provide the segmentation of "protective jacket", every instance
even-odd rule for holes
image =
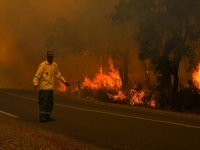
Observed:
[[[33,83],[34,85],[38,85],[39,86],[39,90],[54,90],[54,79],[55,77],[59,79],[62,82],[66,82],[66,81],[59,71],[56,63],[54,62],[51,64],[49,64],[47,60],[45,61],[40,64],[38,69],[33,79]]]

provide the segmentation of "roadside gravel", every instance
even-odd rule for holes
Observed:
[[[102,149],[91,145],[90,145],[83,143],[78,142],[67,137],[62,136],[51,132],[45,131],[36,127],[33,127],[23,122],[18,119],[14,119],[4,115],[0,114],[0,150],[100,150]]]

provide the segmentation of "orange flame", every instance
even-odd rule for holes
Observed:
[[[64,92],[68,89],[67,88],[62,82],[58,80],[59,86],[57,89],[59,92]]]
[[[133,89],[130,91],[130,93],[131,97],[130,102],[131,105],[138,104],[143,104],[143,99],[145,95],[145,92],[143,91],[139,92]]]
[[[107,93],[108,97],[114,101],[123,101],[128,100],[130,104],[131,105],[140,104],[144,104],[144,101],[146,92],[144,91],[138,91],[134,89],[131,89],[129,92],[125,93],[121,90],[122,86],[122,82],[119,71],[118,70],[114,68],[113,60],[110,57],[108,61],[109,68],[109,72],[103,74],[102,67],[100,67],[99,71],[92,80],[90,79],[86,76],[83,81],[81,85],[82,90],[83,89],[85,88],[98,90],[97,89],[104,89],[115,91],[117,92],[117,94],[113,94]],[[151,98],[153,99],[145,103],[151,107],[155,107],[156,105],[156,99],[155,101],[153,97]]]
[[[119,92],[115,95],[114,95],[107,93],[109,97],[110,98],[111,98],[115,101],[119,100],[123,100],[127,99],[127,96],[121,91],[116,91]]]
[[[132,89],[126,94],[125,95],[122,91],[118,91],[118,93],[114,95],[107,93],[109,97],[110,98],[114,100],[114,101],[125,100],[129,100],[129,104],[132,105],[140,104],[144,104],[145,95],[146,95],[145,91],[138,91],[134,89]],[[150,100],[146,103],[147,105],[153,107],[153,109],[156,105],[156,101],[154,95],[153,95],[151,99],[152,100]]]
[[[85,77],[81,87],[82,88],[98,89],[105,88],[109,90],[117,90],[121,89],[122,85],[122,82],[120,76],[119,71],[114,68],[113,60],[110,57],[108,62],[109,66],[109,72],[106,74],[103,73],[102,68],[101,66],[99,70],[99,71],[91,81],[87,76]]]
[[[198,89],[200,89],[200,63],[199,63],[196,70],[193,72],[192,76],[193,82]]]
[[[152,108],[156,107],[156,102],[153,98],[152,100],[150,100],[147,104],[152,107],[154,107]]]

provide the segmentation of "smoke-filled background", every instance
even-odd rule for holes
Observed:
[[[103,27],[105,29],[105,24],[103,21],[105,20],[104,15],[113,11],[114,7],[113,7],[117,2],[117,0],[110,0],[108,1],[104,0],[100,1],[96,0],[60,0],[56,1],[52,0],[0,0],[0,12],[1,16],[0,23],[0,34],[1,32],[0,41],[0,76],[1,74],[0,83],[1,87],[9,87],[28,88],[32,87],[32,79],[36,71],[38,66],[45,58],[46,53],[45,40],[48,35],[44,34],[49,23],[55,23],[57,19],[62,17],[67,19],[72,24],[76,25],[77,29],[77,34],[79,34],[78,31],[83,30],[86,34],[90,34],[95,31],[97,35]],[[74,70],[79,68],[74,68],[74,63],[78,63],[77,60],[73,60],[73,58],[68,57],[69,61],[62,61],[58,62],[61,73],[69,80],[70,74],[74,75]],[[55,60],[59,60],[58,56]]]
[[[55,61],[57,62],[60,71],[67,81],[74,85],[80,80],[81,82],[85,76],[93,77],[106,60],[102,61],[101,56],[104,55],[104,58],[109,57],[109,54],[113,54],[119,49],[123,50],[129,48],[132,50],[129,57],[130,61],[129,66],[129,79],[131,83],[143,81],[145,76],[143,66],[138,57],[138,52],[137,47],[132,40],[133,32],[134,34],[133,27],[129,31],[129,26],[125,24],[116,26],[105,16],[116,11],[114,5],[118,4],[119,0],[38,0],[0,0],[0,12],[1,16],[0,21],[0,86],[7,88],[22,88],[33,89],[32,80],[40,63],[46,59],[46,51],[49,49],[54,50],[56,54]],[[57,43],[55,43],[55,35],[61,39],[56,39]],[[118,63],[120,67],[120,62],[116,62],[116,68]],[[154,75],[151,79],[154,80]]]

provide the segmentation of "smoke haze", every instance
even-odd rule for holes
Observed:
[[[131,27],[125,25],[120,27],[111,27],[111,21],[105,18],[105,16],[115,11],[114,7],[120,0],[41,0],[0,0],[0,13],[1,17],[0,22],[0,77],[0,87],[11,88],[20,88],[33,89],[32,80],[40,63],[45,60],[47,48],[45,45],[46,38],[50,35],[46,32],[48,24],[52,24],[54,25],[59,18],[65,18],[72,26],[85,48],[99,50],[99,52],[93,55],[90,50],[78,53],[67,53],[67,57],[56,57],[55,60],[57,62],[60,71],[69,83],[76,85],[77,81],[82,80],[86,76],[92,77],[96,74],[102,64],[101,59],[102,51],[101,53],[102,48],[115,50],[116,45],[118,44],[118,48],[125,49],[128,47],[135,50],[131,52],[130,57],[130,79],[131,82],[139,81],[143,81],[145,77],[142,65],[138,58],[138,52],[132,41],[133,32]],[[79,46],[75,40],[73,45]],[[66,47],[66,51],[71,49]]]
[[[66,18],[71,23],[76,25],[77,29],[83,37],[87,33],[86,37],[92,33],[93,39],[97,41],[103,37],[102,31],[103,33],[105,30],[107,21],[104,16],[114,11],[114,5],[118,3],[118,0],[79,0],[31,0],[0,0],[0,12],[1,16],[0,23],[0,34],[1,32],[0,41],[0,73],[1,77],[0,82],[0,87],[27,88],[32,88],[32,79],[40,63],[45,60],[45,53],[47,49],[44,46],[47,36],[44,32],[47,26],[50,22],[55,23],[58,18]],[[92,66],[88,65],[88,60],[96,62],[89,55],[87,61],[82,56],[80,60],[79,56],[76,57],[71,53],[67,60],[65,59],[55,58],[63,75],[67,79],[73,76],[69,74],[82,74],[79,76],[83,76],[83,72],[94,73],[90,68],[94,67],[98,70],[97,66],[101,63],[98,62]],[[76,71],[76,69],[83,70],[80,72]],[[73,64],[75,58],[77,62]],[[89,43],[86,38],[85,42]],[[78,65],[82,63],[82,67]]]

